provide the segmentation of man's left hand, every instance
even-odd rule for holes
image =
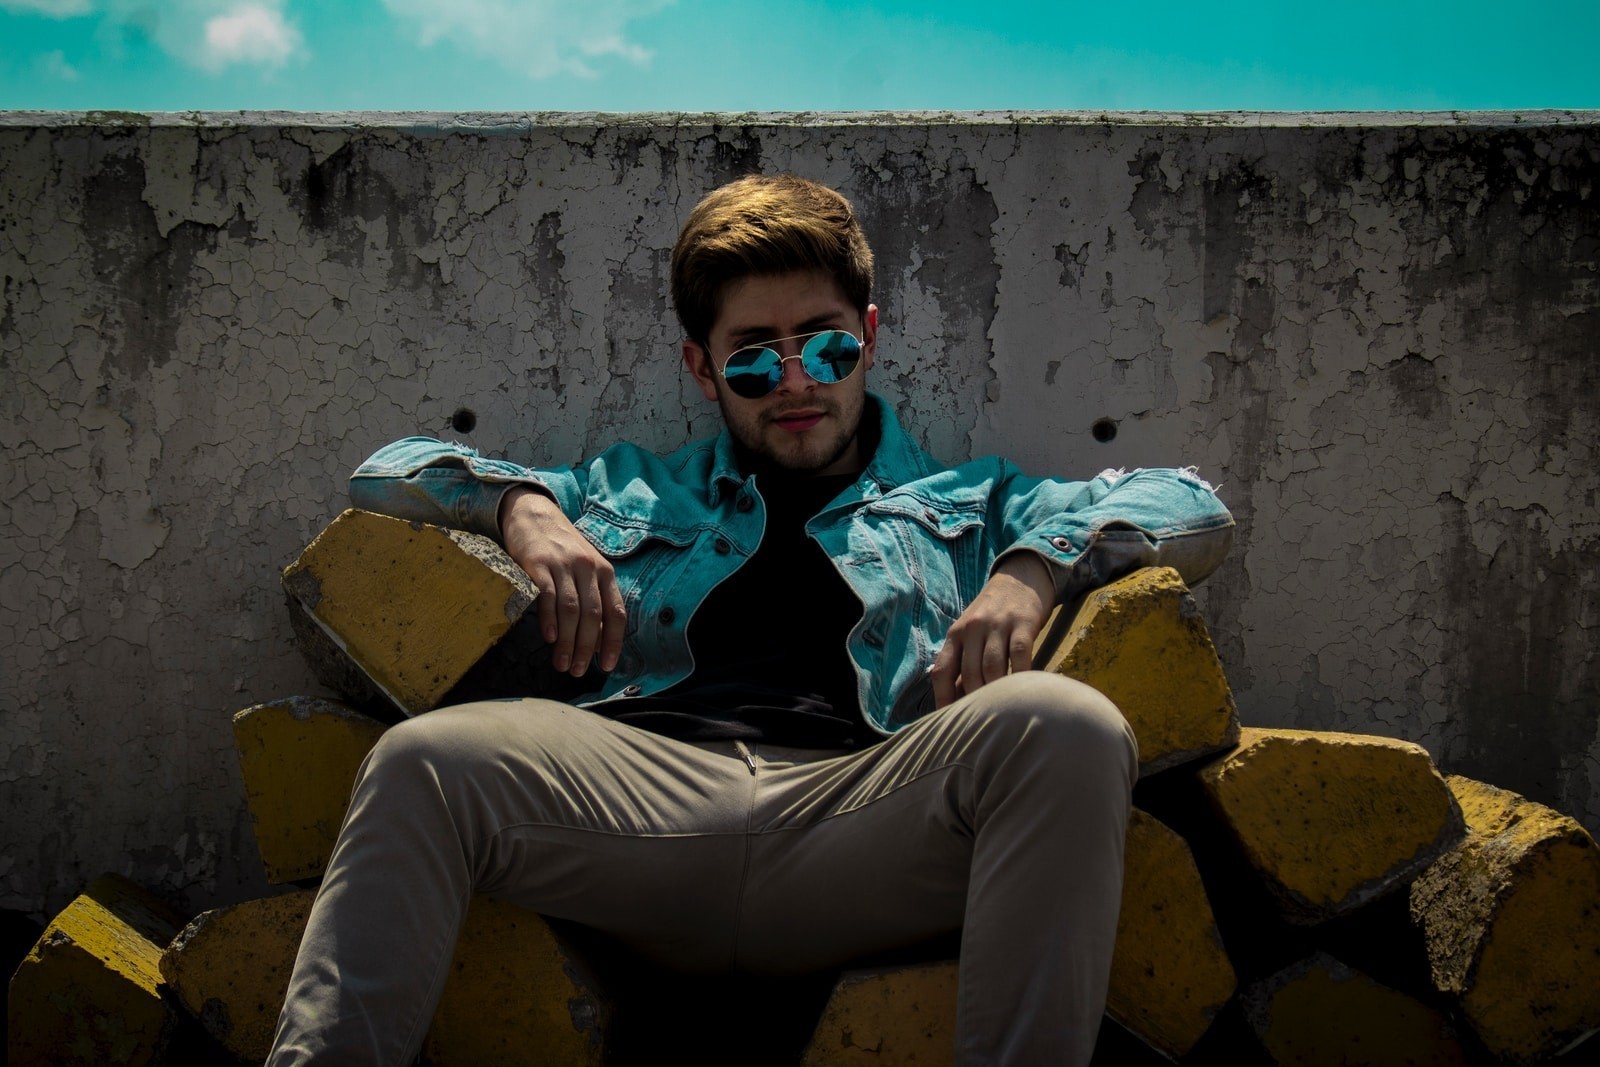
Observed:
[[[1019,551],[998,567],[977,597],[949,629],[944,645],[933,662],[932,677],[937,706],[942,707],[1013,671],[1027,670],[1031,667],[1033,645],[1055,601],[1055,586],[1044,559],[1031,552]]]

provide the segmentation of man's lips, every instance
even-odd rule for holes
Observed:
[[[825,416],[825,412],[817,410],[786,412],[773,417],[773,421],[782,428],[791,432],[804,432],[819,423]]]

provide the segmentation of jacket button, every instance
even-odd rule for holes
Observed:
[[[736,504],[736,510],[740,512],[748,512],[752,510],[754,504],[753,499],[747,494],[738,496]]]
[[[1072,543],[1067,537],[1060,536],[1050,538],[1050,543],[1059,550],[1068,551],[1072,549]]]
[[[667,606],[662,608],[658,614],[658,621],[663,625],[671,625],[675,620],[676,615],[673,607]]]
[[[720,555],[727,555],[731,550],[731,544],[724,538],[720,537],[716,539],[714,546],[715,552]]]
[[[642,687],[637,684],[630,684],[623,689],[620,695],[627,697],[638,696],[642,691]]]

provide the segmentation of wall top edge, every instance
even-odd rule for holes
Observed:
[[[220,128],[387,129],[418,132],[504,134],[543,128],[647,127],[692,129],[737,126],[809,126],[816,127],[909,125],[1171,126],[1188,128],[1429,127],[1491,127],[1600,125],[1600,109],[1532,109],[1488,111],[1045,111],[1041,110],[983,111],[627,112],[575,112],[273,111],[0,111],[0,128],[92,127],[97,128],[162,127]]]

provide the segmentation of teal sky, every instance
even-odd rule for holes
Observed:
[[[910,2],[711,0],[0,0],[0,109],[220,110],[251,109],[707,111],[913,109],[1385,110],[1600,108],[1600,0],[1455,1],[1353,0],[1329,4],[1273,2]]]

